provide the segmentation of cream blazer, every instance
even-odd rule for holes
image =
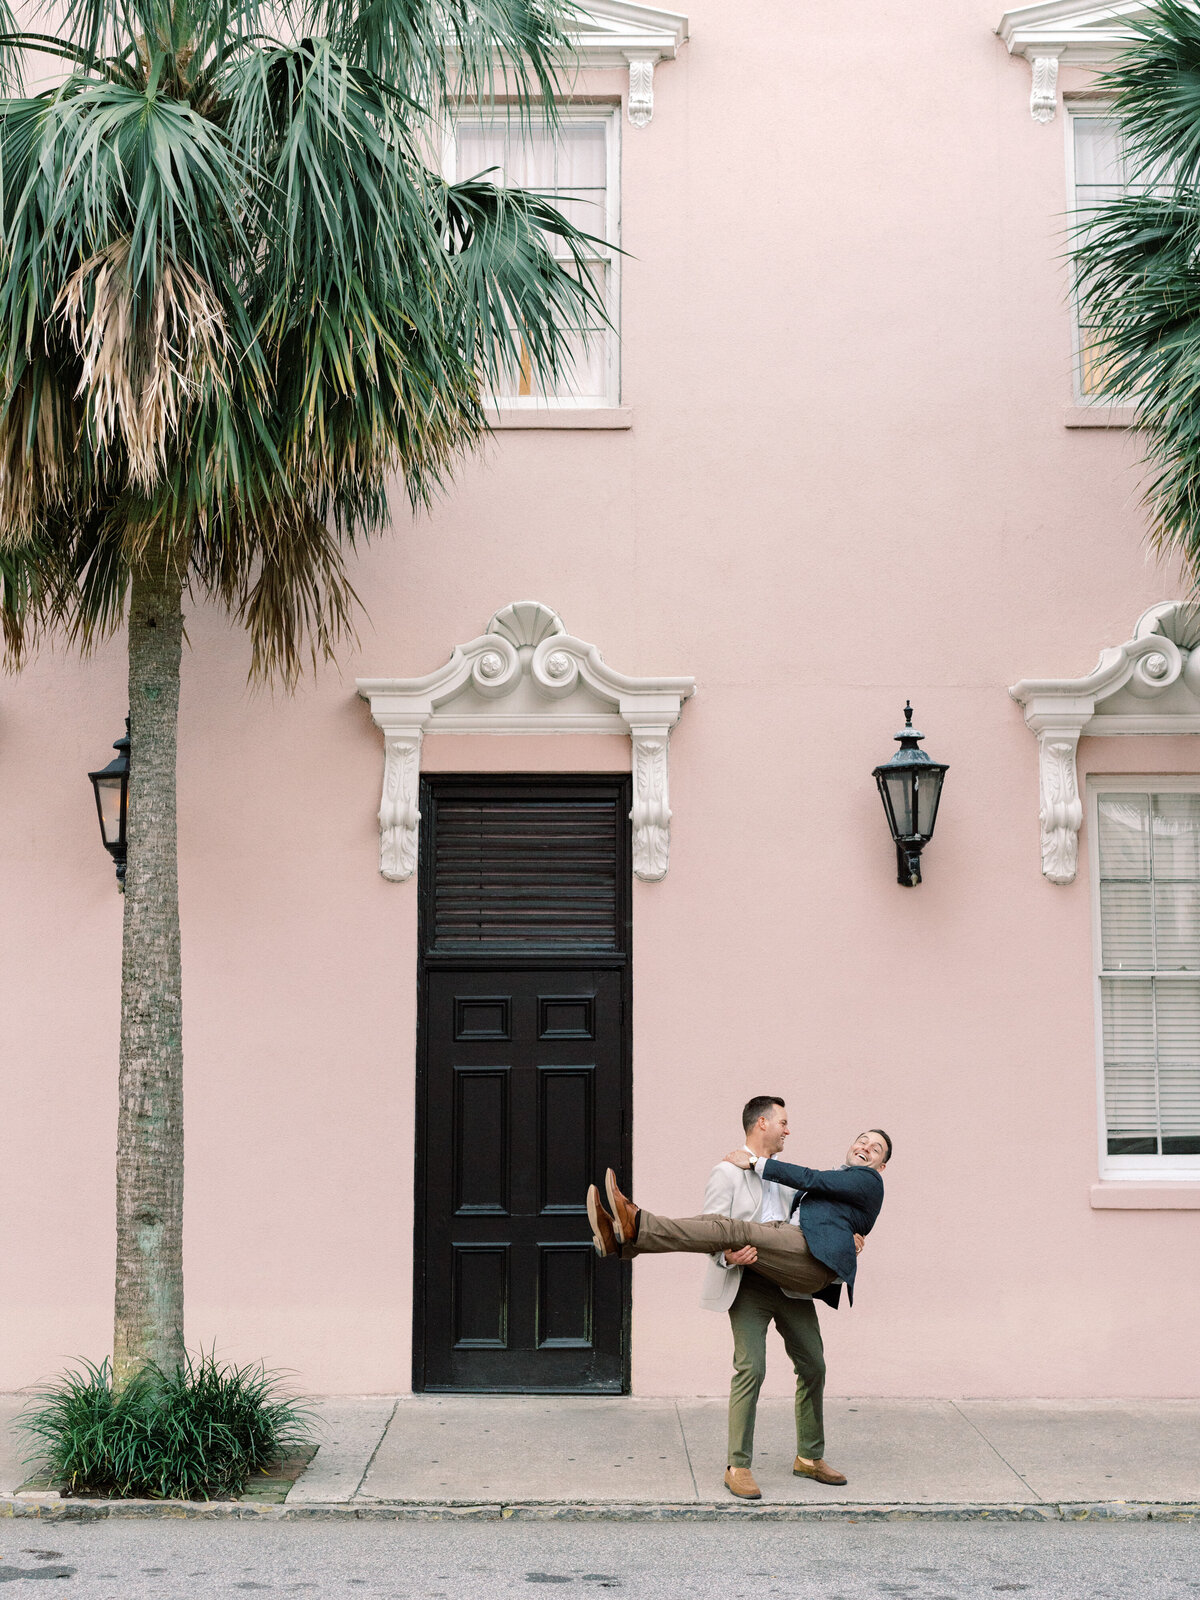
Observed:
[[[763,1182],[755,1173],[721,1161],[713,1168],[707,1183],[702,1211],[748,1221],[760,1220],[763,1192]],[[700,1303],[703,1309],[720,1312],[728,1311],[736,1296],[744,1268],[738,1267],[722,1267],[714,1256],[707,1265]]]

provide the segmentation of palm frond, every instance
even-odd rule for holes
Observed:
[[[1129,165],[1139,181],[1131,191],[1088,212],[1073,229],[1072,247],[1080,320],[1102,352],[1108,390],[1133,398],[1148,471],[1145,499],[1152,518],[1151,538],[1160,549],[1177,552],[1200,582],[1200,16],[1177,0],[1163,0],[1130,25],[1138,37],[1104,81],[1121,121]]]
[[[575,0],[408,0],[308,0],[304,14],[308,33],[327,37],[351,59],[435,113],[452,97],[496,100],[511,95],[514,116],[524,116],[535,99],[553,119],[565,67],[571,60],[570,26],[580,13]]]
[[[355,601],[345,554],[389,523],[389,487],[398,477],[415,508],[427,503],[487,432],[483,395],[522,364],[548,383],[566,371],[574,336],[607,320],[588,265],[600,243],[577,231],[545,198],[475,180],[449,186],[429,164],[432,136],[451,90],[482,95],[515,87],[517,111],[550,115],[559,72],[568,61],[573,0],[301,0],[268,8],[253,0],[68,0],[61,43],[76,67],[52,92],[0,102],[0,546],[6,550],[4,621],[19,649],[52,626],[86,648],[120,624],[132,569],[152,551],[165,552],[194,593],[219,600],[250,630],[254,672],[292,681],[305,661],[327,659],[350,632]]]

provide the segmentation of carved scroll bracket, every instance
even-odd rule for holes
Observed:
[[[1056,720],[1038,730],[1039,750],[1039,781],[1042,873],[1053,884],[1064,885],[1073,882],[1077,872],[1078,837],[1083,821],[1083,807],[1078,788],[1076,760],[1081,724],[1079,720]]]
[[[379,813],[380,833],[380,869],[382,876],[391,881],[402,881],[413,874],[417,863],[419,812],[419,771],[423,732],[420,725],[389,725],[384,722],[384,774],[382,799]]]
[[[1056,115],[1058,100],[1058,78],[1059,60],[1057,55],[1047,54],[1036,54],[1031,56],[1032,74],[1032,85],[1030,103],[1030,112],[1033,120],[1043,124],[1053,121]]]
[[[669,857],[669,832],[671,816],[669,805],[668,760],[670,724],[662,723],[631,726],[633,800],[631,813],[634,875],[646,881],[659,881],[666,875]]]
[[[628,54],[629,88],[627,105],[629,121],[634,127],[643,128],[652,121],[654,102],[654,71],[659,55],[640,55]]]
[[[695,685],[691,677],[633,678],[609,668],[594,645],[568,634],[556,612],[537,602],[521,600],[495,613],[483,635],[455,648],[445,666],[419,679],[360,679],[357,686],[384,736],[384,778],[380,811],[380,870],[386,879],[402,882],[416,871],[419,839],[419,773],[424,736],[440,733],[533,734],[601,733],[630,736],[633,762],[633,871],[639,878],[654,882],[666,876],[669,852],[668,759],[669,735]]]

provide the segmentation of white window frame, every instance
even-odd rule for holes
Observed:
[[[1200,775],[1127,774],[1119,776],[1089,775],[1086,783],[1088,815],[1089,852],[1092,892],[1092,927],[1095,1028],[1097,1071],[1097,1115],[1099,1172],[1102,1179],[1135,1182],[1200,1178],[1200,1155],[1109,1155],[1107,1148],[1104,1045],[1101,978],[1104,974],[1102,950],[1098,802],[1101,793],[1200,793]],[[1179,976],[1196,981],[1200,972],[1189,972]]]
[[[611,326],[602,336],[606,344],[604,396],[584,395],[550,396],[539,395],[491,397],[490,409],[501,412],[584,410],[620,407],[621,376],[620,310],[621,306],[620,205],[621,132],[621,105],[608,102],[571,101],[557,106],[560,121],[590,121],[604,124],[606,145],[606,211],[603,238],[611,253],[608,258],[606,310]],[[462,105],[455,107],[447,126],[443,144],[443,169],[448,182],[457,181],[457,123],[473,119],[482,120],[511,113],[516,124],[521,112],[500,102],[493,106]],[[536,105],[531,113],[536,117],[543,116]]]
[[[1067,201],[1068,225],[1073,229],[1077,206],[1075,123],[1078,118],[1103,118],[1113,121],[1113,103],[1102,99],[1070,100],[1064,103],[1066,114],[1063,119],[1066,143]],[[1131,403],[1128,397],[1112,390],[1089,395],[1083,388],[1083,352],[1078,301],[1073,273],[1070,290],[1071,324],[1072,388],[1075,405],[1082,408],[1100,408],[1106,410]]]

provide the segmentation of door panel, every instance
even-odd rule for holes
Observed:
[[[596,1259],[586,1215],[585,1190],[610,1165],[628,1173],[627,913],[627,791],[623,780],[589,781],[579,825],[572,834],[572,788],[561,779],[502,784],[433,779],[422,801],[424,882],[419,1135],[415,1386],[435,1390],[620,1392],[627,1387],[629,1268]],[[548,855],[538,864],[539,800],[547,789]],[[513,934],[521,907],[533,908],[535,925]],[[445,912],[445,881],[453,877],[453,915]],[[436,853],[448,836],[452,873]]]

